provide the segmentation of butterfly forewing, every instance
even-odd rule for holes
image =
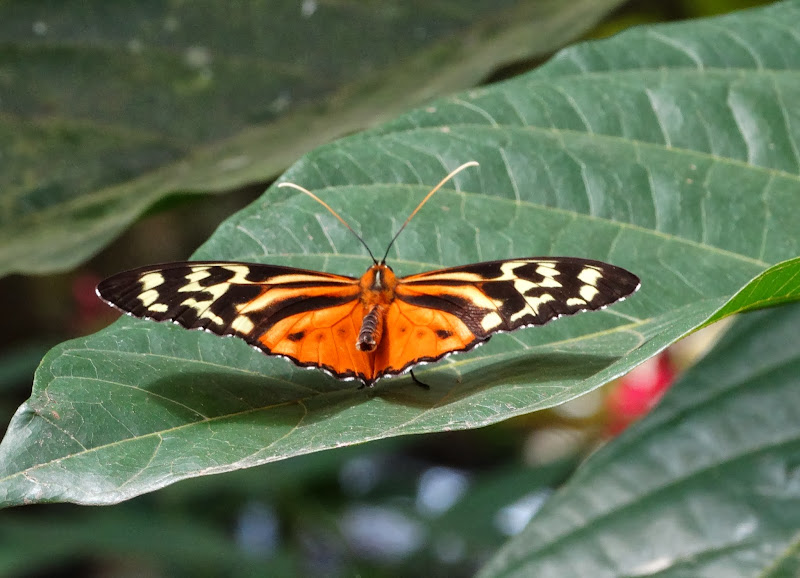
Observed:
[[[622,299],[636,291],[640,283],[639,278],[622,268],[594,260],[560,257],[539,257],[486,262],[424,273],[403,278],[397,292],[397,297],[410,304],[450,312],[465,322],[474,335],[476,341],[483,341],[497,331],[508,331],[532,325],[542,325],[555,318],[588,310],[596,310]]]

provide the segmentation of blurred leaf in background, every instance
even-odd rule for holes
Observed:
[[[169,194],[219,192],[272,178],[312,146],[388,118],[437,95],[477,84],[501,63],[548,54],[587,29],[622,0],[582,1],[573,3],[470,0],[456,4],[439,1],[356,3],[260,1],[169,3],[157,2],[115,3],[95,0],[88,2],[3,3],[0,7],[0,142],[4,142],[0,191],[0,276],[9,272],[46,273],[71,269],[101,249],[156,201]]]
[[[798,532],[800,525],[800,495],[797,476],[800,445],[800,345],[797,329],[800,325],[800,305],[794,304],[741,317],[713,350],[694,368],[689,370],[648,417],[592,456],[545,506],[527,529],[505,546],[483,570],[481,576],[536,576],[541,578],[571,576],[618,577],[648,575],[719,576],[796,576],[800,563]]]

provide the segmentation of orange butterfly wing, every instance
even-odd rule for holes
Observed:
[[[98,285],[97,294],[108,303],[133,316],[159,321],[171,321],[189,329],[201,329],[223,336],[237,336],[266,354],[284,356],[302,367],[319,367],[342,379],[357,378],[369,383],[374,373],[371,355],[354,349],[364,310],[359,301],[358,280],[350,277],[286,267],[232,262],[179,262],[144,267],[110,277]]]
[[[305,367],[315,367],[323,369],[340,379],[359,379],[365,382],[372,382],[373,371],[372,354],[360,351],[355,346],[364,315],[362,305],[357,299],[348,303],[295,314],[270,326],[258,336],[256,346],[267,354],[285,356],[298,365]]]
[[[603,308],[626,297],[638,289],[640,282],[636,276],[624,269],[594,260],[564,257],[540,257],[487,262],[428,272],[401,278],[395,290],[396,298],[388,310],[382,342],[376,352],[376,378],[401,373],[422,362],[432,362],[452,353],[468,350],[489,339],[493,334],[546,323],[561,316]]]
[[[375,380],[387,375],[394,375],[402,373],[416,364],[434,361],[452,352],[467,350],[476,344],[476,336],[458,316],[450,312],[413,305],[396,299],[389,307],[386,316],[385,327],[379,347],[375,350]]]

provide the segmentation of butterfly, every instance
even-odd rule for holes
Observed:
[[[389,250],[403,229],[433,194],[458,172],[477,163],[472,161],[455,169],[426,195],[393,237],[382,260],[378,261],[363,240],[335,211],[310,191],[287,181],[278,185],[295,188],[317,200],[358,237],[374,262],[360,278],[276,265],[205,261],[168,263],[143,267],[108,277],[96,287],[100,299],[134,317],[175,323],[189,329],[202,329],[218,335],[238,337],[265,354],[284,357],[301,367],[321,369],[339,379],[362,381],[361,387],[372,387],[379,379],[408,372],[420,386],[412,370],[415,365],[437,361],[452,353],[468,351],[498,333],[546,323],[561,316],[600,309],[631,295],[641,284],[637,276],[624,269],[596,260],[568,257],[528,257],[478,263],[398,277],[386,262]]]

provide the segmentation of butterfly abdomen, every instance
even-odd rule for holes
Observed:
[[[383,331],[385,311],[382,305],[374,305],[364,318],[362,324],[357,341],[356,347],[359,351],[370,352],[375,350],[380,342]]]

